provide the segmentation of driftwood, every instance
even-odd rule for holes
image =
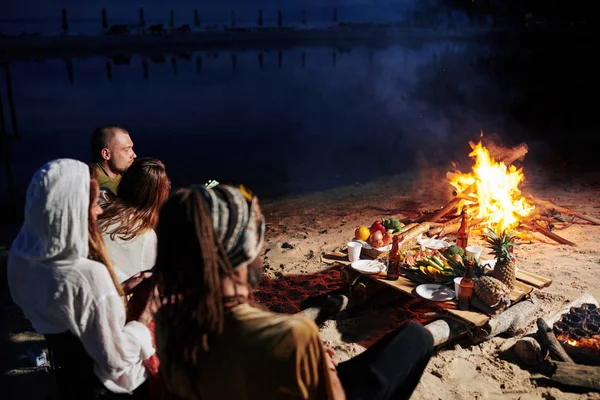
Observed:
[[[571,386],[590,389],[600,390],[600,367],[596,366],[592,366],[580,365],[572,363],[555,361],[552,364],[554,370],[550,375],[549,379],[552,381]]]
[[[497,316],[492,318],[483,326],[478,330],[475,342],[479,343],[503,333],[509,333],[511,336],[526,328],[530,321],[531,316],[541,308],[538,303],[531,300],[527,300],[518,303]]]
[[[563,238],[540,225],[539,223],[531,219],[525,218],[520,218],[520,222],[530,230],[538,232],[560,244],[568,245],[573,246],[577,246],[576,244],[568,240]]]
[[[467,330],[464,324],[458,322],[449,318],[446,319],[442,318],[434,321],[424,326],[432,335],[434,339],[434,346],[438,347],[442,345],[447,344],[461,337]]]
[[[582,219],[591,223],[595,225],[600,225],[600,219],[584,214],[579,213],[573,210],[555,204],[549,201],[545,200],[539,199],[529,194],[528,198],[535,204],[539,207],[557,211],[558,212],[576,217]]]
[[[563,314],[568,313],[571,307],[578,307],[585,303],[595,304],[593,305],[599,306],[598,301],[589,293],[584,293],[583,295],[576,299],[572,301],[558,311],[548,316],[543,318],[547,325],[551,327],[561,318]],[[528,334],[533,334],[537,332],[537,327],[535,327],[529,331],[528,330]]]
[[[524,337],[517,340],[512,349],[517,357],[521,360],[528,365],[532,366],[536,366],[542,363],[546,356],[539,342],[535,338],[531,337]]]
[[[301,316],[312,320],[319,325],[332,316],[346,309],[348,305],[349,300],[347,296],[338,294],[330,294],[323,303],[318,306],[309,307],[295,314],[297,316]]]
[[[528,147],[524,144],[522,144],[510,152],[512,153],[505,157],[501,162],[508,166],[514,162],[518,159],[526,155],[528,151]],[[458,197],[454,197],[449,203],[437,212],[430,218],[427,219],[432,222],[437,222],[444,216],[454,209],[457,206],[461,199]],[[474,183],[464,190],[461,194],[467,196],[474,192],[476,189],[476,184]]]
[[[552,329],[546,323],[542,318],[538,318],[536,322],[538,329],[537,336],[538,334],[538,339],[543,347],[547,348],[552,358],[556,360],[566,362],[573,363],[573,361],[562,346],[558,341]]]

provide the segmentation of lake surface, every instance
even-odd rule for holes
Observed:
[[[23,196],[31,175],[46,161],[61,157],[89,160],[89,140],[92,131],[101,124],[119,124],[130,131],[138,156],[155,156],[165,162],[175,187],[192,183],[202,183],[209,179],[244,182],[262,197],[276,197],[360,182],[425,166],[447,166],[451,160],[467,160],[468,140],[478,140],[480,131],[499,134],[508,145],[527,138],[531,131],[515,119],[510,110],[518,99],[517,91],[499,77],[493,52],[489,45],[475,40],[448,41],[441,38],[408,45],[396,45],[384,48],[353,47],[339,48],[295,48],[282,50],[235,52],[223,51],[144,55],[126,55],[113,59],[100,56],[86,59],[48,60],[35,63],[13,62],[0,72],[0,97],[8,132],[15,132],[11,123],[6,75],[8,70],[19,139],[3,138],[0,183],[2,210],[12,210],[20,216]]]

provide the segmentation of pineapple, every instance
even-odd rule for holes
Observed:
[[[495,309],[505,309],[510,303],[510,296],[511,290],[503,283],[497,279],[490,276],[483,276],[475,281],[474,286],[474,292],[485,304]]]
[[[490,275],[506,285],[511,292],[514,288],[515,282],[515,261],[512,249],[514,246],[514,241],[513,232],[509,233],[503,232],[499,235],[495,233],[492,229],[490,229],[486,240],[497,260],[494,269]]]

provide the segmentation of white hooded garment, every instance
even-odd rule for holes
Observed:
[[[71,159],[60,159],[45,164],[34,175],[27,190],[24,223],[11,248],[8,260],[8,280],[12,298],[31,322],[35,330],[42,334],[55,334],[69,331],[81,340],[87,352],[94,361],[94,371],[106,388],[117,393],[131,392],[146,380],[146,371],[142,361],[154,354],[151,335],[147,327],[136,320],[125,324],[126,318],[123,302],[116,289],[107,268],[102,264],[88,259],[88,224],[90,180],[89,167],[85,164]]]

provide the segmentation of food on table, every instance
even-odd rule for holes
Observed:
[[[373,241],[371,244],[372,247],[376,248],[380,248],[385,247],[385,245],[382,239],[380,239]]]
[[[400,222],[395,218],[392,217],[387,219],[382,219],[381,224],[386,228],[387,232],[392,233],[400,230],[404,225],[404,224]]]
[[[494,268],[490,275],[503,283],[512,291],[515,284],[515,259],[512,250],[514,246],[514,238],[513,233],[509,233],[503,232],[499,235],[490,229],[488,234],[486,240],[497,260]]]
[[[383,235],[382,242],[383,240],[383,245],[386,246],[392,243],[394,235],[393,236],[389,230]]]
[[[380,221],[375,221],[372,225],[370,229],[370,232],[372,236],[376,231],[380,231],[382,234],[386,232],[386,228],[384,227]]]
[[[371,234],[370,229],[366,226],[359,226],[355,231],[355,238],[359,240],[364,241],[366,242],[369,238]]]
[[[503,309],[510,304],[510,295],[511,291],[506,284],[491,276],[483,276],[475,281],[474,290],[476,295],[488,306],[495,309]]]
[[[380,231],[376,231],[372,232],[368,243],[372,245],[376,242],[383,239],[383,233]],[[373,246],[376,247],[378,246]]]
[[[447,258],[449,258],[456,254],[460,255],[461,258],[465,255],[464,250],[460,247],[456,245],[451,245],[444,251],[443,255]]]

